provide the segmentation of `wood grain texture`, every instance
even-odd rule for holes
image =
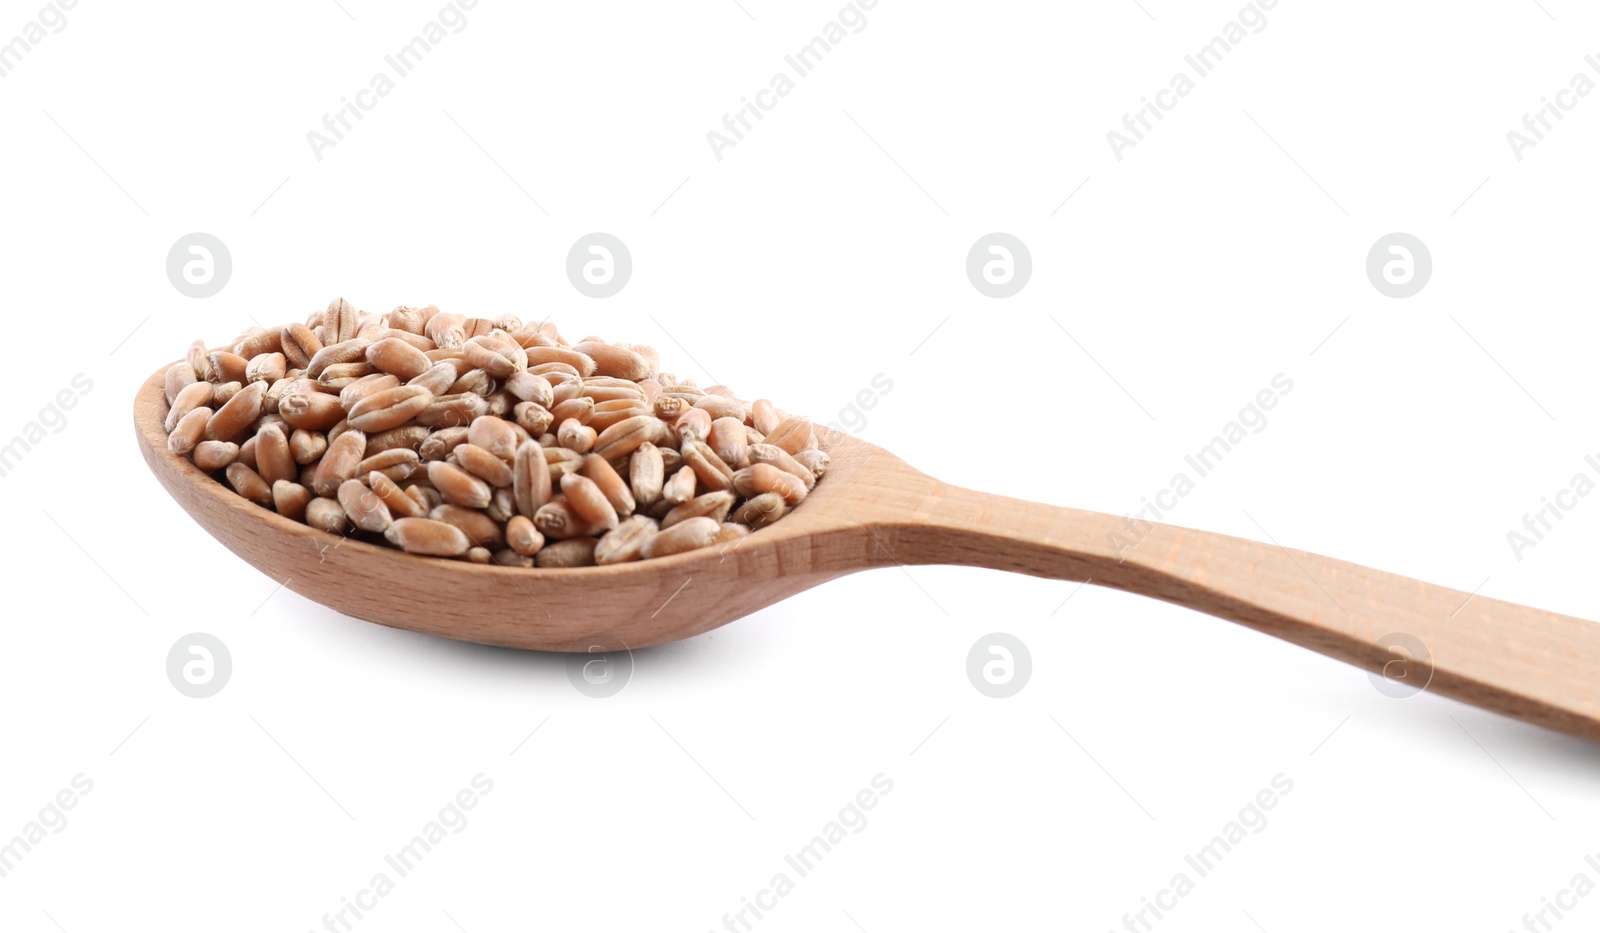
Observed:
[[[1375,641],[1398,632],[1418,638],[1431,654],[1431,670],[1410,665],[1410,676],[1431,677],[1430,691],[1590,739],[1600,738],[1600,624],[1465,593],[1305,552],[1202,531],[1152,523],[1136,547],[1119,550],[1111,535],[1125,525],[1121,517],[1006,498],[952,487],[919,472],[877,447],[838,432],[817,429],[833,465],[811,495],[789,515],[724,553],[711,548],[642,563],[562,570],[505,568],[411,556],[381,545],[330,535],[251,504],[165,448],[163,366],[144,384],[135,401],[136,432],[146,462],[168,492],[213,537],[288,589],[356,618],[451,638],[517,648],[572,651],[598,644],[638,648],[697,635],[843,574],[897,564],[969,565],[1108,586],[1164,600],[1230,620],[1374,672],[1398,657]]]

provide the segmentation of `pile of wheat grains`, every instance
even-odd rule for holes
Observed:
[[[586,338],[570,344],[548,323],[526,324],[514,317],[480,318],[404,306],[385,314],[361,312],[339,298],[302,324],[250,329],[225,348],[208,348],[198,340],[165,374],[168,446],[258,505],[330,533],[387,542],[410,553],[519,567],[576,567],[660,557],[713,545],[730,545],[779,518],[803,500],[829,466],[810,422],[777,409],[768,400],[742,401],[724,386],[704,386],[660,372],[653,348]]]

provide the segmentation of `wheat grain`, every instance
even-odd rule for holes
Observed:
[[[340,297],[299,324],[248,329],[221,347],[192,343],[184,359],[162,373],[168,449],[223,480],[242,497],[326,532],[381,540],[410,553],[460,559],[518,570],[616,564],[716,545],[724,554],[801,503],[830,466],[811,421],[785,413],[766,399],[746,401],[724,384],[705,386],[661,371],[655,349],[588,336],[571,344],[549,323],[526,324],[514,316],[475,317],[401,305],[386,314],[365,314]]]

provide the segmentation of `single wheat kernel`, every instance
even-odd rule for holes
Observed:
[[[819,449],[806,449],[794,455],[795,460],[812,473],[816,480],[820,480],[827,471],[831,459],[827,453]]]
[[[652,407],[655,415],[665,421],[675,422],[683,413],[692,407],[692,403],[679,396],[663,394],[659,394],[653,402]]]
[[[419,425],[406,425],[401,427],[369,435],[365,454],[370,457],[391,449],[405,449],[419,451],[422,444],[430,435],[429,429]]]
[[[396,377],[382,372],[378,372],[364,376],[349,383],[339,390],[337,394],[341,405],[347,411],[360,401],[379,392],[398,387],[400,383]]]
[[[182,417],[168,437],[168,448],[173,454],[188,455],[200,441],[213,414],[212,408],[202,406],[192,410]]]
[[[692,467],[684,464],[663,483],[661,499],[655,504],[668,506],[668,509],[684,502],[693,497],[697,483],[697,477]]]
[[[626,517],[632,514],[637,505],[627,482],[623,480],[616,468],[603,458],[591,453],[583,459],[579,469],[580,473],[596,485],[619,517]]]
[[[350,479],[340,485],[337,495],[339,503],[354,526],[360,530],[381,534],[394,519],[384,500],[359,479]]]
[[[630,490],[637,506],[647,506],[657,501],[661,496],[665,473],[661,449],[652,443],[644,443],[633,453],[629,462],[629,474]]]
[[[255,455],[257,444],[257,439],[252,436],[240,445],[240,450],[237,461],[243,463],[252,469],[256,469],[257,465]]]
[[[657,523],[651,518],[635,514],[601,537],[594,553],[595,562],[600,565],[607,565],[641,560],[644,546],[659,530]]]
[[[534,557],[536,565],[541,568],[566,568],[592,566],[596,563],[595,556],[598,540],[591,536],[564,539],[549,544]]]
[[[192,458],[196,466],[206,472],[211,473],[223,470],[232,463],[239,459],[240,446],[231,442],[211,441],[201,441],[193,448]]]
[[[366,441],[365,435],[358,430],[347,430],[331,441],[327,450],[316,466],[312,487],[319,497],[330,498],[336,497],[339,486],[356,475],[364,453]]]
[[[206,375],[208,381],[219,383],[246,381],[246,373],[248,362],[244,357],[227,350],[212,350],[206,355],[207,364]]]
[[[203,407],[208,407],[211,400],[212,386],[205,382],[191,382],[180,389],[170,403],[171,406],[165,420],[165,429],[170,434],[180,420],[191,411]],[[177,365],[187,367],[187,363]]]
[[[345,412],[337,396],[317,391],[308,391],[284,396],[279,401],[278,414],[294,427],[313,431],[326,432],[345,419]]]
[[[806,497],[807,490],[800,479],[769,464],[759,463],[734,474],[732,484],[738,494],[747,498],[770,492],[779,494],[789,506],[795,505]]]
[[[225,383],[212,383],[212,395],[210,405],[213,409],[219,409],[236,394],[241,390],[243,384],[235,381]]]
[[[267,387],[261,383],[253,383],[237,391],[209,420],[206,427],[205,440],[236,441],[262,413],[262,402]]]
[[[549,380],[543,376],[526,371],[513,374],[502,383],[504,388],[521,401],[535,403],[547,409],[553,405],[553,388]]]
[[[736,500],[733,492],[724,490],[708,493],[692,498],[673,508],[661,519],[660,526],[663,530],[687,519],[695,517],[706,517],[714,519],[720,523],[726,519]]]
[[[745,422],[746,412],[745,407],[738,401],[715,395],[707,395],[697,401],[694,407],[707,413],[713,421],[723,418],[731,418],[737,420],[741,425]]]
[[[567,473],[574,472],[581,466],[584,456],[566,448],[556,447],[541,447],[544,458],[549,466],[554,481],[559,483],[559,478]]]
[[[281,352],[281,333],[277,330],[267,330],[253,325],[247,332],[239,337],[232,346],[232,351],[248,360],[260,355]]]
[[[511,461],[521,440],[513,424],[500,418],[485,415],[475,419],[468,427],[466,436],[467,442],[476,445],[502,460]]]
[[[544,535],[536,528],[531,518],[525,515],[519,514],[511,517],[506,524],[504,536],[507,544],[515,553],[527,557],[534,556],[545,544]]]
[[[508,487],[496,487],[493,491],[490,504],[483,509],[483,513],[502,525],[512,517],[517,514],[513,491]]]
[[[748,451],[750,463],[745,465],[752,465],[756,463],[766,463],[793,475],[802,481],[808,490],[814,486],[816,479],[814,474],[794,457],[776,445],[762,443],[751,446]]]
[[[342,535],[347,534],[350,528],[349,520],[340,504],[333,497],[314,497],[306,504],[304,520],[307,524],[331,534]]]
[[[435,488],[450,502],[470,509],[481,509],[490,503],[492,492],[488,484],[454,465],[444,461],[433,461],[428,464],[428,478]]]
[[[334,365],[346,364],[357,361],[364,361],[365,352],[370,342],[359,339],[349,339],[342,341],[328,342],[312,356],[304,368],[307,376],[313,379],[319,378],[328,367]]]
[[[376,373],[376,369],[364,361],[334,364],[326,367],[316,379],[316,383],[323,388],[338,393],[357,380]]]
[[[685,441],[679,448],[686,465],[692,469],[698,478],[701,488],[711,492],[731,488],[734,469],[720,458],[707,444],[699,441]]]
[[[428,389],[435,396],[447,394],[451,386],[455,384],[459,377],[459,370],[456,360],[442,360],[433,363],[421,374],[409,380],[407,384]]]
[[[404,385],[376,392],[362,399],[348,409],[348,419],[351,426],[362,431],[379,432],[402,426],[420,414],[433,403],[434,397],[426,388]]]
[[[575,345],[572,350],[590,357],[595,362],[594,374],[636,381],[650,376],[651,368],[650,363],[641,355],[624,347],[593,341],[584,341]]]
[[[468,425],[476,418],[488,413],[488,404],[482,397],[471,393],[462,393],[435,397],[431,403],[414,417],[417,423],[431,427],[451,427]]]
[[[324,318],[324,326],[333,328],[331,343],[354,338],[360,327],[360,312],[342,297],[333,300],[327,308]]]
[[[286,357],[280,352],[260,353],[250,358],[245,369],[245,382],[264,382],[271,383],[283,378],[287,371]]]
[[[568,420],[574,420],[582,424],[587,423],[593,415],[595,410],[595,403],[592,399],[585,397],[576,397],[560,402],[551,409],[552,418],[557,425]]]
[[[637,416],[617,423],[607,428],[598,435],[594,452],[609,460],[619,461],[645,443],[660,444],[666,440],[668,429],[664,423],[652,416]]]
[[[298,466],[293,459],[288,440],[281,426],[277,424],[268,424],[258,430],[253,439],[256,443],[254,454],[256,465],[255,469],[269,486],[278,481],[292,481],[298,477]]]
[[[769,434],[785,420],[786,416],[780,411],[768,399],[757,399],[751,405],[751,422],[753,427],[764,435]]]
[[[493,548],[505,543],[501,524],[480,511],[448,503],[444,503],[431,509],[428,516],[434,520],[445,522],[461,529],[471,541],[473,545]]]
[[[715,541],[721,530],[720,523],[710,518],[696,517],[687,519],[655,535],[644,545],[642,556],[647,559],[668,556],[708,546]]]
[[[402,518],[394,521],[385,532],[386,539],[409,553],[434,556],[454,557],[464,555],[472,546],[466,534],[459,528],[448,523],[425,518]]]
[[[254,470],[242,462],[234,462],[225,469],[225,476],[229,484],[239,495],[263,506],[272,506],[273,499],[270,485]]]
[[[601,403],[597,405],[594,413],[588,421],[588,426],[598,432],[603,431],[614,424],[634,417],[645,416],[652,416],[652,410],[637,402],[631,402],[612,408],[605,407],[614,403]]]
[[[194,379],[204,379],[205,374],[207,349],[203,341],[197,339],[191,343],[186,352],[185,360],[189,365]]]
[[[366,481],[368,486],[384,503],[394,517],[425,517],[429,510],[409,495],[391,479],[382,472],[373,471],[367,474]]]
[[[445,460],[455,447],[469,441],[469,428],[465,426],[436,429],[423,440],[418,449],[424,461]]]
[[[305,521],[307,506],[312,499],[310,491],[297,483],[281,480],[274,483],[271,490],[274,509],[281,515],[295,521]]]
[[[596,484],[587,477],[574,471],[562,476],[560,481],[562,492],[566,497],[569,508],[582,520],[593,526],[602,526],[608,530],[616,526],[618,519],[616,511]]]
[[[303,466],[314,463],[324,454],[328,446],[326,436],[320,432],[295,428],[290,435],[289,440],[291,454],[297,465]]]
[[[779,447],[792,455],[816,445],[811,422],[803,417],[793,417],[776,426],[772,431],[765,432],[765,442]]]
[[[746,537],[751,533],[751,529],[741,524],[725,521],[719,526],[719,532],[712,544],[719,549],[719,553],[725,554],[729,551],[739,546]]]
[[[526,348],[527,362],[530,367],[546,363],[563,363],[573,368],[580,377],[594,375],[596,363],[592,357],[568,348],[535,346]]]
[[[673,423],[682,442],[694,441],[703,442],[708,437],[713,419],[709,413],[703,409],[691,408],[684,411]]]
[[[322,343],[304,324],[292,323],[282,328],[280,337],[281,347],[289,366],[294,369],[303,370],[307,368],[311,359],[324,347]]]
[[[523,555],[511,548],[502,548],[493,552],[491,556],[491,562],[498,566],[517,568],[531,568],[535,566],[532,556]]]
[[[731,467],[737,469],[749,465],[749,447],[747,429],[741,418],[732,417],[720,417],[713,420],[706,442],[721,460]]]
[[[457,446],[452,454],[461,468],[495,487],[507,487],[513,484],[513,467],[505,460],[486,449],[475,444],[468,443]]]
[[[513,415],[516,423],[532,436],[540,436],[547,432],[554,420],[554,416],[551,410],[535,402],[526,401],[520,402],[513,406]]]
[[[468,362],[498,379],[504,379],[525,370],[528,362],[527,351],[515,342],[490,336],[475,336],[468,339],[462,348],[463,355]]]
[[[380,371],[405,381],[414,379],[429,371],[435,365],[428,358],[425,352],[404,339],[397,337],[388,337],[374,343],[366,349],[365,356],[368,362]]]
[[[747,499],[731,516],[732,521],[746,525],[753,529],[758,529],[776,521],[783,516],[787,509],[787,505],[779,494],[770,492],[756,495]]]
[[[638,384],[608,377],[592,377],[585,380],[581,396],[593,400],[598,407],[606,403],[630,403],[641,408],[645,407],[645,392]]]
[[[557,433],[557,441],[560,446],[581,454],[587,454],[593,449],[597,436],[595,429],[579,422],[575,419],[569,418],[560,423]]]
[[[581,375],[576,368],[568,364],[560,362],[551,362],[536,365],[530,364],[527,373],[545,377],[551,382],[552,386],[559,381],[565,381],[565,377],[577,377],[581,379]]]
[[[550,500],[552,492],[552,479],[542,449],[537,442],[529,440],[522,443],[517,449],[513,465],[513,496],[517,511],[521,515],[531,519],[539,509]]]
[[[468,336],[465,327],[465,319],[459,315],[441,312],[433,315],[427,319],[424,328],[424,334],[436,343],[439,348],[459,350],[464,344]]]
[[[380,473],[396,483],[409,479],[421,469],[421,458],[416,452],[406,448],[392,448],[364,457],[356,467],[356,476],[362,476],[375,472]],[[366,449],[371,450],[370,439]]]
[[[555,405],[578,398],[582,397],[583,384],[581,377],[569,376],[551,373],[546,375],[552,384],[552,400]]]

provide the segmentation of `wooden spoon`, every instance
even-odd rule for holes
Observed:
[[[1136,547],[1123,549],[1112,535],[1127,532],[1121,517],[1024,501],[952,487],[919,472],[880,448],[838,432],[819,429],[820,442],[833,460],[826,477],[794,512],[726,551],[710,548],[645,562],[577,569],[514,569],[408,555],[391,548],[328,534],[250,503],[166,448],[163,366],[139,390],[134,413],[140,447],[151,470],[177,502],[218,541],[290,590],[348,615],[385,625],[491,645],[561,651],[648,646],[698,635],[844,574],[889,565],[949,564],[978,566],[1112,587],[1165,600],[1239,623],[1376,673],[1402,674],[1434,692],[1586,738],[1600,739],[1600,627],[1591,622],[1449,589],[1333,559],[1209,532],[1153,523]],[[1430,658],[1411,658],[1379,641],[1396,632],[1421,640]]]

